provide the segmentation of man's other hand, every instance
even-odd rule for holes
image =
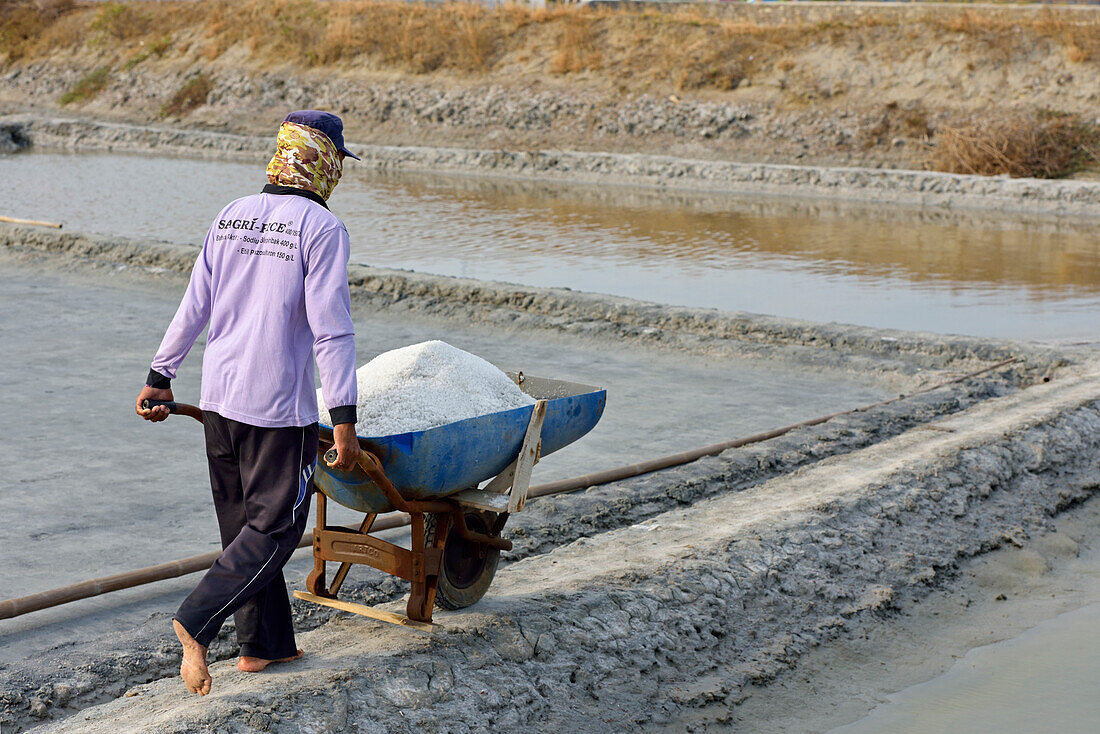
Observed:
[[[351,471],[357,464],[360,452],[360,448],[355,431],[355,423],[343,423],[335,426],[333,430],[334,441],[338,456],[334,462],[326,462],[331,467],[341,471]]]
[[[146,409],[142,408],[142,402],[147,399],[169,401],[175,400],[171,389],[159,389],[145,386],[137,397],[135,404],[137,414],[147,421],[158,422],[165,420],[170,414],[167,406],[160,405],[150,409]]]

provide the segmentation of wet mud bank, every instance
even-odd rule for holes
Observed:
[[[1010,341],[888,330],[656,304],[626,298],[554,288],[542,288],[353,265],[348,268],[352,297],[374,308],[397,314],[405,313],[513,329],[541,330],[590,339],[614,338],[620,343],[704,354],[757,358],[825,370],[870,374],[887,381],[903,392],[941,380],[947,374],[976,370],[1007,359],[1021,360],[1008,369],[1023,383],[1041,380],[1058,368],[1087,355],[1088,351],[1066,347],[1058,349]],[[49,231],[0,224],[0,247],[14,256],[97,266],[143,268],[158,272],[185,276],[193,265],[198,247],[157,241]]]
[[[932,208],[978,210],[1100,217],[1100,183],[1084,181],[1017,179],[903,170],[804,166],[700,160],[662,156],[554,150],[519,151],[384,145],[351,145],[362,158],[360,169],[484,175],[593,184],[634,185],[670,190],[709,191],[743,195],[833,199]],[[0,150],[30,145],[46,149],[114,151],[262,162],[270,155],[271,139],[236,134],[77,119],[42,119],[24,115],[0,117]]]
[[[1050,382],[999,396],[879,442],[740,489],[723,473],[751,460],[744,450],[727,452],[709,462],[653,476],[668,487],[696,482],[714,487],[677,508],[658,507],[644,520],[625,512],[620,526],[511,563],[499,573],[490,596],[470,611],[438,614],[442,629],[430,638],[348,617],[334,619],[302,637],[306,659],[259,677],[238,673],[229,662],[215,665],[215,691],[207,699],[185,698],[174,678],[138,685],[113,700],[45,727],[43,731],[114,731],[132,729],[239,731],[478,731],[491,721],[495,727],[555,726],[577,731],[649,729],[684,721],[694,711],[707,711],[707,720],[726,727],[749,686],[765,684],[823,642],[892,614],[900,594],[925,594],[949,581],[960,560],[1009,544],[1024,545],[1032,535],[1051,527],[1055,514],[1098,494],[1100,480],[1100,364],[1071,367]]]

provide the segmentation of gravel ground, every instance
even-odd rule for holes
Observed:
[[[499,572],[493,594],[471,611],[438,615],[444,629],[429,638],[358,619],[339,618],[302,637],[307,658],[262,676],[240,674],[227,663],[214,666],[215,688],[211,697],[181,699],[180,682],[170,679],[135,686],[118,698],[43,729],[96,732],[135,729],[237,731],[477,731],[491,721],[496,728],[552,727],[578,731],[637,730],[681,723],[693,709],[707,713],[684,728],[727,727],[747,686],[771,680],[814,647],[891,611],[900,595],[941,585],[961,560],[1052,527],[1050,516],[1094,495],[1100,486],[1100,366],[1088,363],[1046,384],[992,399],[936,422],[937,431],[921,427],[841,457],[834,457],[741,491],[713,478],[716,495],[516,562]],[[699,478],[694,465],[658,475],[672,481]],[[729,463],[737,451],[714,460]]]
[[[351,144],[352,149],[363,158],[362,165],[373,169],[488,175],[574,182],[656,187],[671,190],[720,191],[725,193],[804,198],[829,198],[862,202],[950,209],[962,209],[1100,217],[1100,183],[1085,181],[1018,179],[949,174],[925,171],[807,166],[701,160],[651,155],[548,150],[479,149]],[[258,137],[167,127],[146,127],[120,123],[14,115],[0,118],[0,151],[25,144],[70,150],[108,150],[207,157],[264,162],[271,153],[271,136]]]

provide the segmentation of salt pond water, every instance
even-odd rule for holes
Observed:
[[[351,231],[354,261],[386,267],[601,292],[669,303],[883,327],[1030,339],[1100,339],[1100,245],[1095,222],[909,211],[905,209],[666,193],[623,187],[570,186],[461,177],[394,176],[359,173],[351,166],[329,202]],[[62,221],[69,230],[113,233],[198,243],[221,205],[262,187],[264,166],[113,154],[21,153],[0,158],[0,199],[4,215]]]
[[[1100,729],[1100,700],[1097,675],[1100,658],[1100,604],[1094,604],[1046,621],[1014,639],[972,650],[942,676],[899,692],[865,718],[833,731],[829,734],[956,734],[1004,734],[1008,732],[1057,732],[1061,734],[1092,734]]]

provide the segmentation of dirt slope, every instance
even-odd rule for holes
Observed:
[[[10,16],[2,41],[7,60],[0,72],[0,112],[66,108],[83,114],[135,122],[167,120],[237,132],[269,133],[288,108],[317,106],[343,113],[353,139],[370,143],[522,149],[561,148],[623,152],[662,152],[689,157],[757,161],[925,167],[943,130],[970,121],[989,122],[1020,114],[1027,125],[1069,115],[1091,126],[1100,94],[1100,22],[1089,8],[852,6],[828,4],[627,10],[484,8],[306,0],[230,3],[201,0],[193,2],[78,4],[53,2],[56,11]]]

